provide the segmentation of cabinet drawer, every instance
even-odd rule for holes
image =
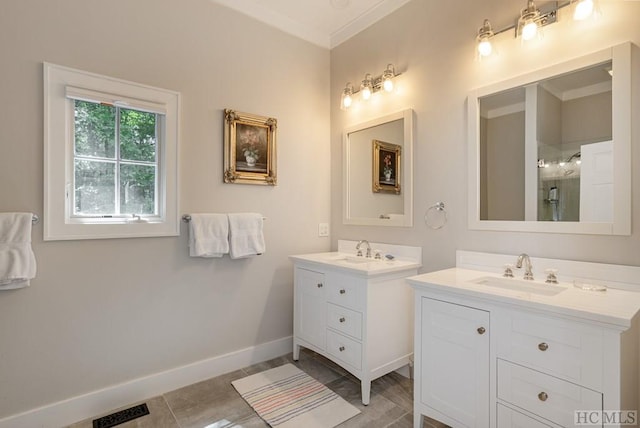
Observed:
[[[540,422],[528,416],[500,404],[497,404],[497,428],[552,428],[552,426]]]
[[[360,340],[362,339],[362,314],[358,312],[336,305],[329,303],[327,305],[327,325],[332,328],[342,333],[353,337]]]
[[[597,390],[602,390],[603,340],[602,330],[597,327],[585,325],[567,320],[521,314],[509,314],[502,325],[505,329],[504,334],[498,336],[498,357],[542,371]]]
[[[498,398],[562,426],[573,426],[575,410],[585,410],[602,411],[602,394],[561,379],[512,363],[498,359],[497,390]]]
[[[362,311],[364,308],[364,300],[363,287],[361,287],[351,279],[337,275],[331,277],[327,285],[327,300],[332,303],[357,311]]]
[[[349,365],[359,370],[360,370],[362,366],[361,362],[362,358],[362,346],[359,342],[332,331],[327,331],[327,350],[329,354]]]

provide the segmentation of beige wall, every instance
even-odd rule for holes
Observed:
[[[510,0],[501,0],[452,2],[415,0],[331,51],[331,82],[332,200],[332,240],[335,247],[335,239],[361,239],[423,246],[423,272],[455,265],[455,249],[461,249],[518,254],[524,251],[535,256],[625,264],[640,265],[640,236],[636,227],[640,222],[640,185],[633,188],[633,236],[627,237],[474,231],[467,228],[467,133],[466,98],[469,90],[520,75],[556,63],[627,41],[640,45],[640,27],[636,24],[640,11],[640,1],[601,1],[602,16],[601,20],[578,24],[566,19],[545,28],[543,43],[525,47],[507,31],[496,38],[497,57],[479,62],[474,60],[475,36],[485,17],[489,18],[496,30],[513,24],[522,6]],[[416,124],[414,210],[415,225],[411,228],[354,227],[341,225],[341,130],[347,124],[369,119],[386,110],[399,110],[408,107],[414,108]],[[340,92],[347,81],[356,82],[366,73],[380,73],[388,62],[393,62],[402,75],[398,77],[399,93],[374,106],[346,112],[338,109]],[[448,224],[440,230],[432,230],[423,223],[424,211],[439,200],[445,202],[449,218]],[[640,100],[636,87],[634,120],[633,159],[634,183],[638,182],[640,163],[638,111]]]
[[[328,250],[329,239],[317,237],[318,224],[330,219],[329,71],[329,52],[205,0],[147,0],[125,1],[77,0],[3,0],[0,15],[0,51],[2,55],[0,122],[0,211],[43,211],[43,110],[42,61],[53,63],[179,91],[182,95],[180,154],[181,213],[261,211],[265,216],[266,255],[247,260],[187,258],[187,227],[183,223],[180,237],[52,242],[42,242],[42,225],[34,226],[33,246],[38,262],[38,276],[27,289],[0,292],[0,418],[119,383],[288,336],[292,334],[292,270],[288,254]],[[278,118],[278,187],[222,184],[224,107]]]

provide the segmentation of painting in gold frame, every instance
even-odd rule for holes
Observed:
[[[377,140],[373,140],[373,177],[372,188],[374,193],[382,192],[387,193],[401,194],[401,185],[400,181],[401,173],[400,169],[401,163],[401,146]]]
[[[270,185],[277,185],[276,160],[276,139],[277,119],[240,112],[225,108],[224,115],[225,120],[224,131],[224,183],[236,183]]]

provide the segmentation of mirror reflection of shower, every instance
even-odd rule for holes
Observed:
[[[581,151],[572,151],[556,153],[554,160],[546,160],[542,159],[538,160],[540,201],[538,213],[538,220],[545,221],[579,221],[580,201]]]
[[[548,192],[548,197],[545,201],[551,204],[552,214],[552,221],[559,221],[558,204],[559,200],[558,197],[558,187],[552,186]]]

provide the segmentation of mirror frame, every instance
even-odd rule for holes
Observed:
[[[559,64],[488,86],[470,91],[468,98],[468,228],[474,230],[510,231],[582,234],[631,235],[631,156],[632,58],[632,44],[628,42]],[[612,132],[614,144],[614,210],[612,223],[563,222],[543,221],[514,221],[480,220],[480,134],[479,101],[482,97],[516,87],[530,84],[610,60],[613,60],[612,97]]]
[[[409,108],[364,122],[346,127],[343,133],[343,224],[349,225],[413,227],[413,148],[414,144],[413,119],[413,110]],[[403,209],[404,215],[386,219],[370,217],[355,217],[351,216],[350,202],[351,198],[350,191],[349,164],[350,166],[349,134],[361,130],[384,124],[398,119],[403,119],[403,129],[404,137],[402,149],[403,164],[402,169],[402,190],[404,197]]]

